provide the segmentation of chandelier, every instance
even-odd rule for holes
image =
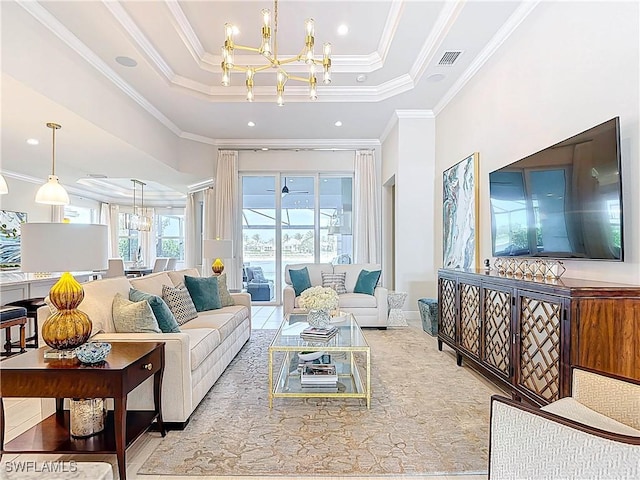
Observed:
[[[272,36],[271,21],[271,12],[267,9],[262,10],[263,21],[261,46],[257,48],[234,44],[234,36],[237,32],[237,28],[233,25],[228,23],[224,24],[225,40],[222,50],[222,86],[229,86],[231,82],[231,70],[246,72],[247,101],[253,101],[254,97],[253,88],[255,74],[271,69],[276,70],[276,84],[277,104],[280,106],[284,105],[284,87],[287,80],[292,80],[309,83],[309,96],[311,100],[317,100],[317,86],[316,69],[319,65],[323,71],[323,83],[328,85],[331,81],[331,43],[324,43],[322,60],[316,59],[314,53],[314,20],[310,18],[305,21],[305,44],[301,52],[296,56],[285,59],[278,57],[278,44],[277,40],[278,22],[278,1],[274,0],[274,27]],[[238,65],[234,63],[234,50],[242,50],[260,54],[267,63],[260,65]],[[308,66],[308,77],[293,75],[287,73],[283,66],[295,62],[305,62]]]
[[[152,222],[150,217],[144,215],[145,212],[144,207],[144,187],[146,184],[138,180],[131,179],[134,185],[133,188],[133,214],[125,214],[124,228],[129,230],[146,231],[151,231]],[[141,201],[140,214],[138,214],[138,209],[136,203],[136,195],[137,185],[141,186]]]

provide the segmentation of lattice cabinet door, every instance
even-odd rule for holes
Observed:
[[[484,345],[482,352],[483,363],[499,376],[511,383],[511,329],[513,289],[484,285],[483,290],[483,304],[484,316],[482,333]]]
[[[518,386],[527,390],[539,398],[545,403],[550,403],[560,398],[560,379],[561,327],[564,308],[564,298],[530,292],[518,291],[519,322],[518,327],[518,345],[516,373],[516,381]]]
[[[460,281],[459,285],[460,303],[460,347],[473,356],[478,360],[480,359],[480,338],[481,334],[480,329],[481,325],[480,298],[480,284],[472,284]]]
[[[456,319],[457,315],[456,296],[456,278],[440,277],[440,285],[439,306],[440,312],[438,322],[438,335],[453,344],[456,344]]]

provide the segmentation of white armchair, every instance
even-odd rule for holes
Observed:
[[[492,396],[489,457],[489,479],[500,479],[636,479],[640,478],[640,382],[574,367],[572,371],[572,396],[563,398],[541,408],[536,408],[499,396]]]

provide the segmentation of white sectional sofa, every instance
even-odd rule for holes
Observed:
[[[112,301],[118,292],[127,299],[131,287],[150,294],[162,296],[162,285],[176,286],[184,281],[184,275],[199,276],[197,268],[179,271],[161,272],[133,279],[122,277],[108,278],[83,284],[85,296],[78,309],[88,314],[93,323],[92,340],[111,342],[148,342],[165,341],[165,366],[162,385],[162,408],[163,420],[172,428],[183,428],[187,423],[191,414],[242,347],[251,336],[251,314],[250,295],[246,293],[231,294],[236,305],[198,313],[198,317],[180,326],[181,333],[116,333],[112,313]],[[148,380],[129,394],[127,401],[127,409],[153,410],[152,378]],[[38,313],[40,326],[49,314],[48,307],[41,307]]]
[[[381,269],[379,264],[341,264],[333,265],[329,263],[300,263],[285,266],[285,286],[283,292],[283,311],[285,315],[299,308],[299,298],[295,294],[290,275],[289,270],[308,269],[311,286],[322,286],[322,272],[329,273],[346,273],[345,280],[345,285],[347,292],[339,295],[339,306],[340,310],[351,313],[355,316],[356,320],[361,327],[371,327],[386,328],[388,323],[388,305],[387,300],[388,290],[378,285],[374,291],[374,296],[360,293],[352,293],[359,275],[362,270],[372,271]]]

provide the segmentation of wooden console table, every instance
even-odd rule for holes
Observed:
[[[554,280],[536,280],[500,275],[494,271],[474,270],[468,271],[440,269],[438,277],[438,344],[440,351],[444,342],[455,350],[459,366],[463,358],[476,367],[486,376],[509,388],[516,398],[521,397],[539,405],[544,405],[571,394],[571,365],[580,366],[640,381],[640,286],[627,285],[569,278]]]
[[[126,480],[126,449],[156,421],[163,437],[165,433],[161,410],[161,385],[164,366],[164,342],[152,343],[112,342],[112,349],[104,363],[94,366],[83,365],[77,359],[45,360],[42,355],[48,347],[38,349],[5,360],[0,365],[0,454],[29,453],[55,453],[66,454],[89,453],[116,453],[118,460],[118,467],[121,480]],[[5,440],[4,397],[23,397],[56,398],[56,412],[5,445]],[[109,412],[102,432],[87,438],[73,438],[69,432],[69,412],[63,410],[63,398],[114,398],[114,410]],[[151,376],[154,376],[154,411],[126,411],[127,394]]]

